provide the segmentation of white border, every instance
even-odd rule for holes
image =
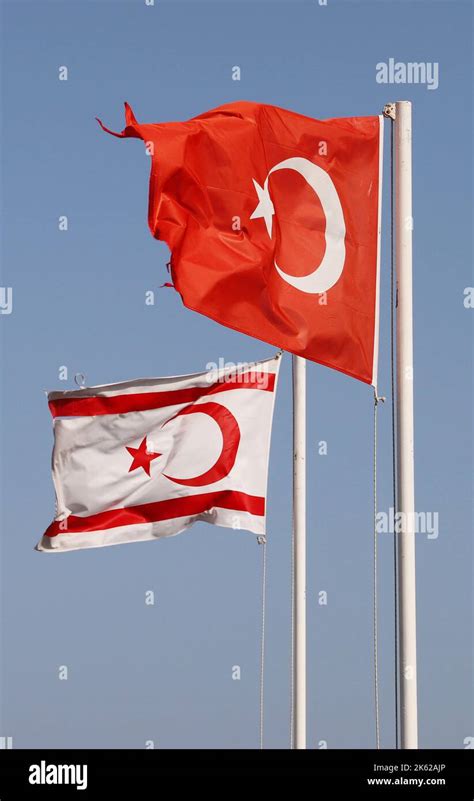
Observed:
[[[371,384],[377,392],[378,363],[379,347],[380,303],[380,277],[381,243],[382,212],[383,156],[384,134],[384,120],[383,115],[379,115],[379,168],[378,179],[379,183],[378,188],[378,229],[376,279],[376,291],[375,314],[373,363]]]

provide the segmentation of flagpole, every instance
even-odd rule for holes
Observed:
[[[293,377],[293,538],[293,629],[294,635],[293,652],[293,748],[298,749],[306,749],[306,362],[304,358],[293,355],[292,359]]]
[[[413,363],[412,257],[412,107],[409,101],[395,102],[395,232],[397,295],[396,317],[397,321],[397,432],[398,458],[398,509],[400,513],[401,529],[397,536],[398,552],[399,635],[400,639],[399,656],[401,742],[402,749],[416,749],[418,745],[417,702],[416,607],[414,463]]]

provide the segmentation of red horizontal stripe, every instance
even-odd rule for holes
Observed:
[[[275,373],[257,373],[261,379],[252,378],[247,374],[236,376],[229,382],[219,381],[204,387],[192,387],[184,389],[156,392],[134,393],[112,396],[73,397],[50,400],[49,407],[54,418],[60,416],[92,416],[145,411],[175,405],[191,403],[205,396],[234,389],[256,389],[273,392],[275,385]]]
[[[107,511],[84,517],[70,515],[65,521],[54,521],[45,532],[45,536],[54,537],[60,534],[69,534],[98,531],[123,526],[150,523],[182,517],[200,514],[215,507],[246,512],[259,516],[263,516],[265,512],[265,498],[236,491],[223,491],[193,495]]]

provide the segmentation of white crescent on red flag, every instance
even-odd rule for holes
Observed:
[[[265,532],[266,491],[271,428],[279,364],[279,356],[266,361],[191,375],[157,379],[145,379],[48,394],[49,405],[54,421],[53,477],[57,502],[57,514],[36,548],[42,551],[61,551],[148,540],[180,533],[198,520],[235,529],[245,529],[262,536]]]
[[[376,386],[378,347],[378,301],[382,174],[383,118],[379,116],[316,120],[277,107],[251,102],[232,102],[184,122],[140,124],[126,104],[126,128],[117,136],[141,138],[151,159],[148,223],[153,236],[168,243],[171,253],[170,270],[174,285],[186,306],[227,326]]]

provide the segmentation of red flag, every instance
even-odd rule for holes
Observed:
[[[225,105],[185,122],[139,124],[126,103],[126,128],[117,136],[142,138],[152,159],[149,193],[149,225],[153,236],[166,242],[171,250],[171,276],[185,305],[227,326],[370,383],[376,383],[378,340],[378,286],[382,144],[382,117],[346,118],[320,121],[270,106],[245,101]]]

